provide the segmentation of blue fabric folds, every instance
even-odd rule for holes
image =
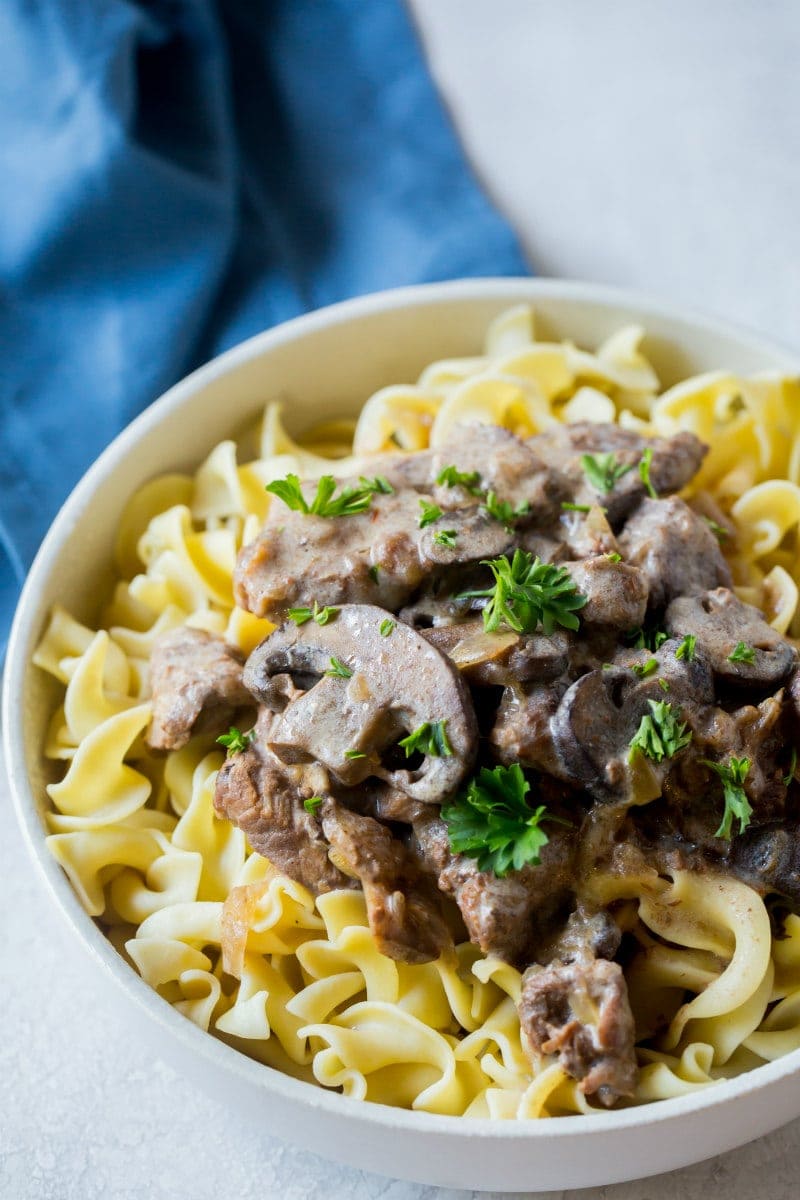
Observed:
[[[190,369],[243,338],[307,309],[377,288],[464,275],[522,273],[527,269],[514,237],[477,188],[429,77],[407,14],[398,0],[68,0],[5,0],[0,7],[0,358],[0,639],[7,624],[22,568],[31,560],[60,503],[99,451],[137,412]]]

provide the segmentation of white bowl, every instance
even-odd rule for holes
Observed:
[[[202,1031],[167,1004],[130,969],[82,909],[65,876],[45,847],[46,766],[40,754],[55,693],[53,683],[31,665],[31,656],[55,601],[89,621],[109,573],[113,535],[126,498],[146,480],[161,472],[196,467],[212,446],[254,417],[268,398],[286,397],[289,422],[296,427],[344,411],[353,413],[379,385],[413,380],[428,361],[478,352],[489,320],[509,305],[532,302],[544,332],[592,347],[624,322],[640,321],[648,330],[647,351],[665,383],[718,366],[744,372],[770,367],[798,370],[798,357],[759,336],[667,305],[606,288],[545,280],[501,279],[459,282],[399,290],[353,300],[289,322],[236,347],[176,385],[119,436],[78,485],[56,519],[30,571],[12,629],[3,688],[6,754],[17,812],[32,855],[56,904],[109,983],[108,1002],[122,1005],[157,1053],[169,1058],[225,1104],[258,1119],[272,1133],[346,1164],[406,1179],[467,1189],[538,1191],[600,1185],[663,1172],[736,1147],[800,1115],[800,1050],[730,1081],[687,1096],[629,1110],[523,1124],[442,1117],[357,1102],[291,1078],[249,1059]]]

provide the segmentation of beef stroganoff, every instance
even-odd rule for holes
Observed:
[[[800,703],[796,642],[800,468],[800,384],[772,373],[743,380],[718,371],[661,391],[634,327],[623,329],[592,354],[567,343],[537,342],[529,309],[516,308],[492,323],[483,356],[432,363],[414,386],[388,386],[368,400],[356,422],[329,422],[294,442],[272,403],[253,437],[217,445],[194,476],[161,476],[134,495],[121,521],[116,551],[117,585],[96,631],[56,608],[35,659],[65,686],[44,750],[64,767],[50,794],[49,847],[114,945],[162,997],[203,1028],[265,1064],[356,1098],[451,1115],[521,1118],[564,1115],[676,1096],[754,1067],[800,1046],[800,856],[795,745]]]

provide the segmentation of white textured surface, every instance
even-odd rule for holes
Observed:
[[[800,107],[797,102],[796,65],[800,48],[800,9],[792,3],[674,0],[670,5],[573,0],[415,0],[414,5],[438,78],[477,167],[522,234],[532,260],[543,273],[623,283],[705,307],[800,343]],[[157,1200],[187,1196],[195,1200],[336,1198],[402,1200],[465,1197],[338,1168],[280,1144],[255,1125],[243,1128],[220,1107],[128,1038],[124,1017],[96,998],[92,965],[48,905],[13,822],[0,763],[0,993],[4,1018],[0,1035],[0,1199],[5,1200]],[[574,1193],[576,1198],[618,1200],[795,1200],[800,1174],[800,1122],[733,1154],[656,1180]]]

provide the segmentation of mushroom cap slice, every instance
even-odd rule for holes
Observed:
[[[691,634],[696,636],[697,645],[716,676],[728,684],[756,688],[775,687],[785,680],[797,660],[797,654],[793,646],[766,622],[758,609],[741,601],[728,588],[720,587],[691,597],[685,596],[674,599],[665,612],[665,626],[671,636],[679,638]],[[731,661],[730,657],[740,642],[754,651],[753,662]]]
[[[417,800],[438,804],[457,789],[473,764],[477,748],[477,724],[470,694],[453,662],[411,628],[381,608],[369,605],[344,605],[325,626],[311,620],[299,626],[289,622],[272,633],[252,653],[245,667],[245,686],[264,704],[278,714],[271,731],[269,746],[283,762],[321,762],[341,783],[352,786],[373,775]],[[451,753],[440,756],[425,754],[419,766],[408,770],[396,742],[425,724],[443,723]],[[327,674],[335,658],[351,674]],[[293,699],[285,683],[287,675],[302,692]],[[393,623],[386,637],[380,633],[387,620]]]

